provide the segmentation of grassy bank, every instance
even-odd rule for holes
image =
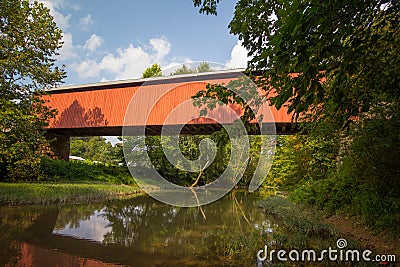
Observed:
[[[400,248],[396,236],[391,235],[386,232],[376,232],[362,224],[356,218],[346,217],[342,217],[339,215],[330,216],[323,214],[314,207],[301,204],[297,204],[292,202],[286,198],[277,196],[273,196],[260,201],[259,205],[267,215],[276,219],[279,225],[273,237],[276,242],[277,247],[290,249],[295,248],[301,249],[308,248],[325,248],[330,246],[335,247],[336,241],[340,238],[344,238],[349,242],[347,248],[359,249],[363,248],[367,248],[376,253],[388,255],[395,254],[397,259],[400,254]],[[322,244],[319,237],[324,237],[324,241]]]
[[[64,161],[51,159],[43,157],[40,163],[41,175],[34,180],[27,182],[17,182],[5,179],[6,182],[0,182],[0,205],[50,204],[59,203],[84,203],[101,201],[129,196],[142,192],[136,184],[134,179],[130,174],[127,166],[118,166],[101,163],[95,163],[88,161]]]
[[[314,247],[318,244],[313,244],[313,240],[321,240],[322,236],[326,240],[328,245],[332,242],[334,243],[340,235],[335,228],[321,220],[322,216],[315,209],[307,208],[303,205],[292,203],[286,198],[278,196],[271,196],[259,202],[259,206],[263,209],[268,216],[276,220],[279,225],[278,230],[275,232],[274,237],[277,245],[284,247],[293,247],[297,248]]]
[[[71,203],[81,203],[101,201],[130,196],[142,192],[139,187],[135,186],[105,184],[85,183],[0,183],[0,205],[14,205],[37,204]]]

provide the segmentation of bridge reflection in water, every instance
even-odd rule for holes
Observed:
[[[4,263],[8,266],[114,266],[118,265],[137,266],[218,266],[229,263],[240,266],[255,266],[255,254],[251,255],[252,259],[245,259],[241,262],[222,255],[218,259],[207,252],[207,246],[217,242],[220,235],[260,235],[271,227],[265,216],[257,206],[258,196],[242,192],[232,192],[222,199],[212,204],[202,207],[208,219],[204,220],[198,208],[180,208],[163,204],[147,196],[139,196],[130,200],[84,205],[70,205],[58,207],[25,207],[3,208],[0,218],[6,215],[2,220],[7,230],[3,227],[2,241],[6,253],[0,257],[0,263]],[[259,247],[254,243],[254,251]]]

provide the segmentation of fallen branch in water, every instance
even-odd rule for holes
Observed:
[[[207,165],[209,162],[208,160],[202,169],[201,167],[201,169],[197,178],[195,181],[189,188],[195,196],[198,207],[202,214],[204,219],[206,220],[206,216],[202,208],[201,207],[200,203],[198,199],[197,194],[194,190],[193,188],[197,185],[202,174],[204,169]]]

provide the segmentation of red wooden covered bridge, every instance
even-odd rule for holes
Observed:
[[[58,115],[50,123],[48,134],[50,138],[58,138],[53,144],[54,151],[63,159],[68,159],[69,153],[69,138],[73,136],[121,136],[123,127],[128,125],[134,134],[136,129],[145,128],[146,134],[153,135],[160,134],[163,126],[172,129],[178,129],[181,134],[209,134],[219,129],[222,123],[226,123],[232,120],[232,114],[225,113],[213,114],[214,119],[200,118],[200,108],[195,108],[192,104],[181,106],[182,103],[191,101],[191,97],[201,90],[205,89],[207,84],[226,84],[233,79],[237,79],[242,74],[242,70],[228,70],[215,72],[143,79],[117,81],[60,87],[49,89],[49,95],[45,96],[49,101],[47,105],[58,110]],[[282,108],[278,111],[275,107],[271,107],[269,115],[263,118],[263,123],[274,123],[277,134],[291,133],[294,129],[294,125],[291,121],[292,115],[287,113],[287,109]],[[240,107],[230,106],[239,116],[241,112]],[[171,111],[180,107],[178,115]],[[129,116],[125,116],[128,110],[132,111]]]

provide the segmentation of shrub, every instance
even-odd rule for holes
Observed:
[[[55,181],[89,182],[103,182],[115,184],[121,184],[134,185],[135,183],[134,179],[130,174],[126,166],[116,166],[112,165],[95,163],[87,161],[72,161],[66,162],[66,161],[50,159],[46,157],[43,157],[41,163],[41,167],[43,174],[43,180],[52,182]]]

